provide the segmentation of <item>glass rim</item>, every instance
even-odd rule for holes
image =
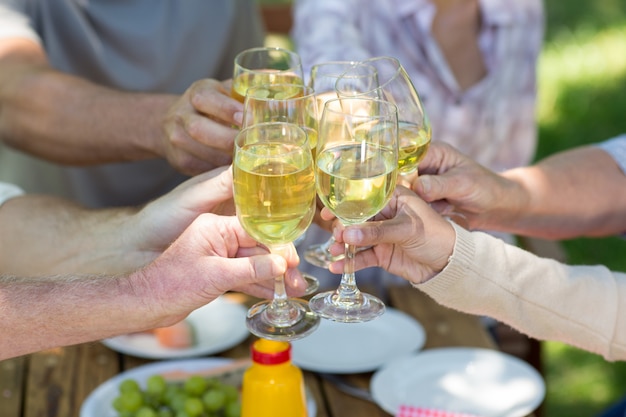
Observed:
[[[246,49],[237,53],[233,61],[235,66],[237,66],[247,70],[253,71],[256,69],[250,69],[244,66],[240,62],[243,57],[247,55],[258,54],[262,52],[277,52],[282,53],[296,61],[296,65],[280,71],[288,71],[294,68],[302,68],[301,56],[294,51],[281,47],[268,47],[260,46]]]

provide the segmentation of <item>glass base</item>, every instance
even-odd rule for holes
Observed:
[[[328,268],[329,264],[334,261],[342,259],[344,256],[343,254],[338,256],[334,257],[330,254],[325,243],[321,243],[323,244],[314,245],[307,249],[304,254],[306,261],[315,266],[323,268]]]
[[[267,300],[253,305],[248,311],[246,322],[247,327],[250,332],[259,337],[271,340],[284,341],[291,341],[303,338],[313,332],[319,326],[320,318],[310,309],[306,300],[291,298],[286,301],[294,308],[288,310],[287,318],[283,319],[278,317],[276,311],[271,308],[273,300]]]
[[[338,295],[336,291],[328,291],[316,295],[309,301],[309,305],[312,310],[323,318],[338,322],[353,323],[363,322],[372,320],[383,314],[385,310],[385,304],[375,296],[361,292],[357,300],[353,299],[348,301],[343,302],[338,300]]]
[[[311,275],[301,272],[301,273],[307,284],[304,295],[310,295],[318,291],[320,285],[319,280],[315,277]]]

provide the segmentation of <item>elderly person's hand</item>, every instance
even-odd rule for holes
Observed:
[[[165,139],[159,146],[163,149],[159,152],[168,160],[170,164],[181,172],[190,175],[198,174],[217,167],[230,164],[234,140],[237,130],[232,126],[240,126],[242,121],[243,105],[236,100],[230,97],[231,80],[222,82],[212,79],[202,79],[192,84],[185,92],[170,108],[164,120]]]
[[[411,191],[398,185],[390,202],[373,220],[361,224],[344,227],[338,224],[333,234],[337,242],[330,250],[335,256],[342,252],[341,242],[370,248],[358,251],[355,258],[357,269],[378,266],[413,283],[421,283],[437,274],[446,266],[449,257],[453,251],[455,240],[455,232],[451,224]],[[330,272],[339,273],[343,270],[344,260],[333,262],[330,268]],[[329,220],[333,215],[325,208],[321,215]]]

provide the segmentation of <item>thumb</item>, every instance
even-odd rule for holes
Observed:
[[[229,259],[229,272],[231,276],[230,287],[235,287],[243,285],[265,281],[284,274],[287,269],[287,261],[281,256],[273,254],[264,254],[249,257]]]
[[[441,175],[421,175],[413,182],[413,191],[426,202],[431,202],[448,198],[449,196],[447,192],[447,180]]]

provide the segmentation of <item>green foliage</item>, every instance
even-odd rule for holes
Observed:
[[[571,147],[594,143],[626,132],[626,53],[626,0],[570,0],[566,1],[546,0],[547,24],[546,40],[539,67],[539,143],[537,159]],[[626,363],[609,363],[599,356],[556,342],[543,343],[545,372],[548,391],[543,407],[544,417],[592,417],[626,394]],[[600,239],[582,238],[563,242],[571,264],[603,264],[615,270],[626,271],[626,240],[618,237]]]

